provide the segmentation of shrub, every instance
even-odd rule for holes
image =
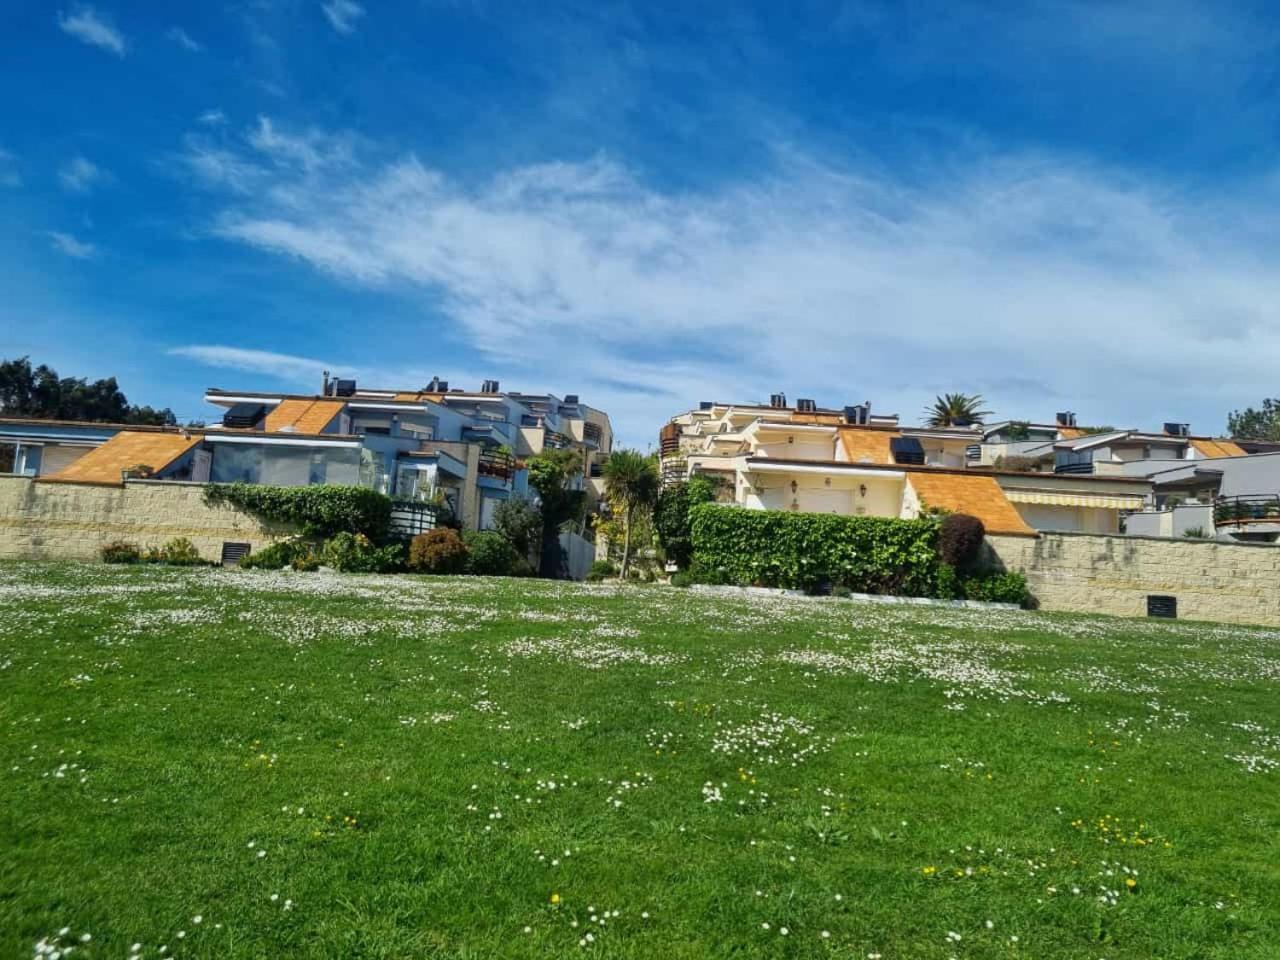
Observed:
[[[508,541],[520,558],[527,560],[534,548],[541,540],[542,517],[539,509],[529,498],[513,497],[498,504],[494,511],[493,518],[494,529]]]
[[[269,569],[281,569],[289,565],[297,554],[307,546],[304,542],[297,538],[274,542],[259,550],[246,555],[240,561],[239,566],[246,568]]]
[[[964,595],[964,587],[959,576],[956,571],[955,567],[948,563],[941,563],[938,569],[935,596],[942,599],[961,599]]]
[[[151,546],[143,550],[140,557],[140,562],[148,564],[160,564],[165,562],[164,551],[162,547]]]
[[[453,574],[465,572],[468,552],[466,545],[455,530],[448,528],[439,528],[416,536],[412,539],[409,552],[409,568],[417,572],[435,574]]]
[[[1183,538],[1196,539],[1204,539],[1209,537],[1203,526],[1187,527],[1182,534]]]
[[[403,551],[401,545],[395,544],[380,548],[375,546],[364,534],[343,532],[325,541],[320,551],[320,563],[341,572],[388,573],[397,571],[403,565]]]
[[[289,565],[293,570],[301,572],[313,572],[318,570],[321,565],[321,559],[318,553],[309,548],[295,554]]]
[[[707,478],[695,475],[688,480],[679,482],[668,487],[661,492],[653,511],[653,526],[667,559],[683,570],[688,568],[692,560],[693,550],[691,527],[690,508],[699,504],[714,501],[716,494],[716,484]]]
[[[934,517],[905,519],[749,510],[739,507],[704,504],[691,508],[695,576],[699,581],[796,588],[812,591],[819,583],[843,584],[858,592],[928,596],[934,593],[938,563],[937,548],[939,521]]]
[[[516,551],[506,537],[494,530],[472,531],[464,534],[463,540],[467,550],[466,572],[474,575],[497,576],[511,576],[518,559]]]
[[[131,564],[139,562],[141,555],[136,545],[123,541],[116,541],[105,545],[100,550],[102,560],[106,563]]]
[[[985,528],[981,521],[975,517],[961,513],[954,513],[944,516],[941,522],[938,538],[938,551],[943,563],[961,570],[970,567],[979,555],[985,536]]]
[[[305,536],[327,538],[343,532],[362,535],[375,542],[385,540],[390,526],[391,499],[366,487],[322,484],[302,487],[281,487],[241,483],[209,485],[204,496],[209,503],[229,503],[270,521],[298,527]]]
[[[694,582],[692,575],[686,571],[679,571],[672,574],[670,578],[670,584],[675,587],[682,588],[687,588],[692,586]]]
[[[162,562],[172,565],[185,566],[200,565],[204,563],[197,549],[191,541],[183,536],[171,540],[165,544],[161,550]]]
[[[1019,572],[1007,572],[966,579],[963,583],[964,593],[966,599],[990,602],[1012,603],[1024,606],[1029,605],[1031,598],[1025,576]]]
[[[602,559],[594,561],[590,568],[586,578],[590,582],[599,582],[607,578],[611,578],[617,576],[618,568],[609,560]]]

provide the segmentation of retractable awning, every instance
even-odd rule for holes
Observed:
[[[1039,490],[1023,490],[1007,488],[1003,491],[1008,500],[1017,503],[1122,510],[1140,510],[1144,505],[1144,495],[1062,492],[1055,492]]]

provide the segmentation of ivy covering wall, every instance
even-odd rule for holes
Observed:
[[[940,522],[936,517],[905,519],[752,510],[715,504],[703,504],[690,508],[694,578],[710,582],[813,590],[825,582],[857,592],[919,596],[935,596],[940,562],[937,549]]]
[[[206,502],[233,504],[268,521],[296,526],[304,536],[326,538],[341,533],[361,534],[376,543],[382,541],[388,534],[392,504],[390,498],[368,488],[350,485],[320,485],[288,487],[233,483],[209,485],[205,492]]]

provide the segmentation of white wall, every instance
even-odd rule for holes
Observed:
[[[1119,532],[1118,511],[1092,508],[1013,502],[1014,506],[1027,524],[1038,531],[1086,532],[1103,533]]]

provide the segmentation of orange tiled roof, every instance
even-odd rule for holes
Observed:
[[[1192,438],[1189,443],[1204,457],[1213,459],[1227,457],[1246,456],[1246,452],[1233,441],[1229,440],[1207,439],[1198,439]]]
[[[965,513],[980,519],[989,533],[1030,535],[1036,533],[1024,520],[1006,496],[994,477],[990,476],[911,471],[907,475],[907,482],[912,486],[924,507]]]
[[[901,436],[900,432],[854,427],[841,427],[839,431],[840,440],[849,462],[856,463],[892,464],[895,462],[890,447],[891,440]]]
[[[1086,431],[1076,427],[1059,427],[1059,432],[1063,440],[1077,439],[1086,435]]]
[[[145,465],[155,472],[161,471],[202,440],[202,434],[160,433],[122,431],[101,445],[91,450],[57,473],[39,479],[44,480],[92,484],[120,485],[122,471],[130,467]]]
[[[268,433],[282,432],[287,426],[289,432],[308,434],[320,434],[342,410],[345,405],[343,401],[325,400],[286,399],[269,412],[263,426]]]

